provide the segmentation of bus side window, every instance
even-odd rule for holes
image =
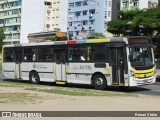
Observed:
[[[33,61],[33,55],[35,52],[35,58],[36,56],[35,61],[37,59],[36,50],[35,48],[24,48],[23,55],[23,61]]]
[[[88,61],[96,61],[94,62],[99,61],[105,61],[105,46],[103,45],[92,45],[88,47],[88,58],[87,56]]]
[[[47,62],[52,61],[53,61],[53,57],[52,52],[53,52],[51,47],[41,47],[39,48],[38,49],[38,61],[49,61]]]
[[[71,61],[71,55],[72,57],[72,61],[74,62],[79,61],[86,61],[87,59],[87,53],[86,55],[87,51],[87,46],[82,45],[84,46],[80,45],[82,46],[78,45],[75,45],[77,46],[70,46],[69,49],[69,53],[68,60]],[[82,55],[84,59],[82,60]]]
[[[52,61],[52,55],[50,54],[48,54],[45,56],[46,60],[47,61]]]
[[[72,61],[73,59],[73,55],[71,53],[69,56],[69,61]]]
[[[4,57],[5,58],[4,61],[7,62],[13,62],[13,50],[11,49],[7,49],[6,47],[4,54],[5,52]]]
[[[27,61],[27,56],[24,56],[24,61]]]

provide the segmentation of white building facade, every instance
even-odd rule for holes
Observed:
[[[5,35],[4,44],[13,44],[24,43],[28,43],[28,39],[27,37],[29,33],[32,33],[42,31],[44,30],[44,0],[0,0],[0,27],[4,27],[4,31]]]
[[[121,0],[121,10],[131,10],[140,9],[140,10],[149,8],[153,8],[158,6],[159,0]]]
[[[112,17],[116,12],[111,11],[114,9],[118,10],[118,3],[120,6],[120,0],[69,0],[68,15],[68,24],[67,31],[68,29],[68,34],[73,36],[73,38],[84,38],[94,32],[102,33],[107,36],[106,26],[106,22],[112,20]],[[112,6],[115,5],[114,7]]]
[[[67,22],[68,6],[68,0],[45,0],[45,18],[44,18],[45,20],[44,31],[59,30],[62,32],[67,32]]]

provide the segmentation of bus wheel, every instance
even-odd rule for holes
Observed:
[[[95,89],[102,90],[106,89],[107,85],[106,79],[101,75],[95,75],[93,79],[93,82],[92,83]]]
[[[29,78],[31,82],[31,83],[36,84],[37,84],[41,81],[40,80],[39,76],[37,72],[33,71],[32,73],[31,71]]]

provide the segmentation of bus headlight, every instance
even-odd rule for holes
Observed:
[[[133,71],[131,69],[130,72],[131,76],[135,78],[135,75]]]

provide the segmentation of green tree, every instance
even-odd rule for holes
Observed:
[[[117,36],[121,35],[124,36],[128,35],[132,36],[141,35],[150,36],[150,37],[155,35],[155,33],[159,34],[160,32],[160,8],[152,8],[150,9],[143,10],[127,11],[120,11],[118,14],[119,18],[118,20],[114,20],[107,23],[107,30],[112,33],[116,35]]]
[[[118,13],[118,20],[114,20],[110,21],[106,24],[107,26],[107,31],[108,31],[115,35],[116,36],[120,36],[120,35],[124,36],[133,34],[134,33],[132,27],[131,28],[132,21],[136,15],[141,14],[139,13],[143,12],[137,9],[136,10],[120,11]]]
[[[101,38],[105,38],[106,36],[102,33],[98,33],[96,32],[91,34],[87,37],[88,39],[93,38],[97,39]]]
[[[107,23],[107,25],[108,29],[107,30],[116,36],[120,36],[122,34],[123,35],[127,35],[129,31],[130,23],[129,25],[129,20],[113,20]]]
[[[121,11],[117,14],[119,15],[118,20],[114,20],[107,23],[108,28],[106,29],[110,32],[117,36],[137,36],[142,35],[151,37],[153,43],[156,47],[155,52],[155,56],[156,58],[160,58],[160,22],[160,8],[153,8],[149,9],[132,11]]]
[[[118,12],[118,18],[121,20],[133,20],[134,17],[142,12],[141,10],[137,9],[133,10],[129,10],[125,11],[121,10]]]
[[[0,47],[1,49],[3,45],[3,41],[5,38],[4,32],[3,28],[0,28]]]
[[[147,9],[134,17],[133,21],[132,19],[132,24],[131,26],[134,31],[137,31],[137,35],[141,35],[152,36],[156,33],[159,33],[160,31],[160,8],[150,8],[152,9]]]

